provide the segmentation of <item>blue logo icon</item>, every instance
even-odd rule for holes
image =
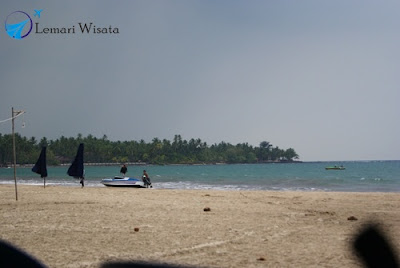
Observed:
[[[40,17],[40,15],[43,10],[44,9],[36,10],[38,9],[34,9],[35,13],[34,16],[38,16],[39,19]]]
[[[26,13],[22,11],[15,11],[7,16],[5,23],[5,27],[7,34],[11,37],[15,39],[22,39],[28,36],[32,30],[33,23],[31,17]],[[37,12],[40,18],[40,13],[41,11]]]

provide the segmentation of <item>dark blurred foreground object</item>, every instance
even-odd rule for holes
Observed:
[[[398,258],[395,253],[394,248],[381,230],[377,224],[370,224],[363,229],[355,238],[353,243],[353,247],[355,251],[357,256],[360,257],[366,267],[373,268],[377,267],[394,268],[400,267]]]
[[[0,268],[48,268],[44,265],[37,260],[20,249],[3,240],[0,240]],[[101,268],[178,268],[189,267],[187,266],[178,266],[166,264],[159,263],[133,262],[109,262],[101,265]]]
[[[15,268],[19,267],[38,268],[44,268],[47,267],[43,265],[38,261],[21,250],[4,241],[0,240],[0,267],[10,267]]]

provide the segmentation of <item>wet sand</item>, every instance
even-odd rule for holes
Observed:
[[[369,222],[378,222],[397,250],[400,246],[400,193],[279,192],[259,191],[172,190],[156,189],[110,188],[105,187],[91,188],[52,186],[47,187],[18,185],[18,201],[15,200],[14,185],[0,185],[0,215],[1,221],[0,238],[24,250],[49,267],[99,267],[109,261],[144,261],[206,267],[360,267],[360,262],[350,247],[356,233]],[[352,216],[358,220],[348,220]],[[210,210],[204,211],[207,206]]]

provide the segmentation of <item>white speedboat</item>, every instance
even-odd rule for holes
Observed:
[[[102,179],[101,183],[106,186],[121,187],[129,187],[146,188],[146,187],[143,181],[139,179],[130,177],[126,177],[116,176],[113,178],[108,178]]]

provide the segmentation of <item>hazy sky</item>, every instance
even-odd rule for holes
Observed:
[[[155,138],[172,140],[175,134],[180,134],[184,139],[199,138],[210,145],[223,141],[235,144],[245,142],[257,146],[265,140],[283,149],[294,148],[302,161],[323,160],[381,160],[400,159],[400,73],[400,1],[350,1],[346,0],[324,1],[246,1],[168,1],[22,1],[6,0],[1,3],[0,20],[3,24],[0,28],[0,121],[11,117],[11,108],[26,110],[26,114],[16,120],[16,129],[22,136],[53,139],[91,134],[97,137],[107,135],[110,140],[144,140],[148,142]],[[25,11],[33,20],[33,31],[23,40],[15,40],[7,35],[4,25],[7,16],[15,11]],[[81,34],[78,22],[93,23],[97,27],[118,28],[119,34]],[[42,28],[75,27],[75,34],[36,34],[36,23]],[[11,134],[11,122],[0,123],[0,134]],[[40,18],[34,15],[34,9],[43,9]],[[24,118],[26,128],[20,128]]]

